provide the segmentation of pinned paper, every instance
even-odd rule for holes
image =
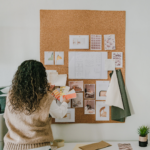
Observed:
[[[67,74],[58,74],[58,72],[49,72],[48,75],[48,80],[51,85],[60,86],[65,86],[66,84],[67,78]]]
[[[106,96],[106,100],[105,104],[106,104],[110,106],[115,106],[120,108],[124,110],[122,99],[120,91],[118,82],[117,78],[116,71],[114,71],[112,76],[111,79],[110,84],[107,91]]]
[[[54,65],[54,52],[52,51],[45,51],[44,54],[44,61],[45,65]]]
[[[115,60],[113,59],[106,59],[105,62],[105,70],[108,71],[114,71],[115,69]]]
[[[69,35],[69,49],[89,49],[89,35]]]

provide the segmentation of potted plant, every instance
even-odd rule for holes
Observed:
[[[139,146],[142,147],[146,147],[148,143],[148,139],[149,127],[147,126],[141,126],[138,128],[139,140]]]

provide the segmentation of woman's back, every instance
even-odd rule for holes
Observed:
[[[5,136],[4,138],[5,146],[4,150],[7,149],[16,150],[17,148],[20,150],[28,149],[33,148],[39,147],[41,146],[45,146],[50,144],[50,141],[53,141],[53,139],[51,127],[51,117],[49,117],[49,112],[50,106],[53,100],[54,99],[50,93],[51,92],[47,92],[41,100],[40,103],[40,109],[37,110],[30,115],[28,115],[23,112],[15,112],[11,113],[10,110],[11,106],[9,100],[9,96],[8,96],[5,110],[4,117],[8,128],[8,132]],[[10,109],[9,107],[10,105]]]

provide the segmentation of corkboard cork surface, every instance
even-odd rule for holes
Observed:
[[[68,51],[86,51],[90,52],[90,49],[84,50],[76,49],[78,50],[69,50],[69,35],[89,35],[94,34],[98,34],[102,35],[102,50],[92,50],[92,52],[108,52],[108,59],[112,59],[112,52],[123,52],[123,68],[121,68],[122,74],[125,82],[125,26],[126,22],[125,21],[126,15],[125,11],[103,11],[83,10],[41,10],[40,13],[40,60],[45,66],[46,70],[56,70],[60,74],[68,74]],[[84,107],[82,108],[75,108],[75,122],[72,123],[117,123],[117,121],[111,121],[111,106],[110,109],[110,121],[95,121],[96,115],[91,115],[84,114]],[[44,62],[44,51],[64,51],[64,65],[45,65]],[[104,50],[104,34],[115,34],[115,38],[116,48],[115,50]],[[89,80],[81,79],[83,80],[73,79],[67,79],[67,86],[69,81],[83,81],[84,84],[95,84],[96,86],[96,81],[106,81],[110,80],[109,73],[108,71],[108,80],[93,80],[87,79]],[[55,123],[55,119],[53,119],[52,122]],[[85,99],[83,96],[83,102]],[[62,124],[61,122],[56,124]],[[95,100],[96,103],[96,99]]]

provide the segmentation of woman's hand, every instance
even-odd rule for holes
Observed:
[[[64,96],[63,101],[64,102],[69,103],[70,102],[69,98],[68,101]]]
[[[50,86],[49,90],[52,91],[55,86],[56,85],[50,85]]]

